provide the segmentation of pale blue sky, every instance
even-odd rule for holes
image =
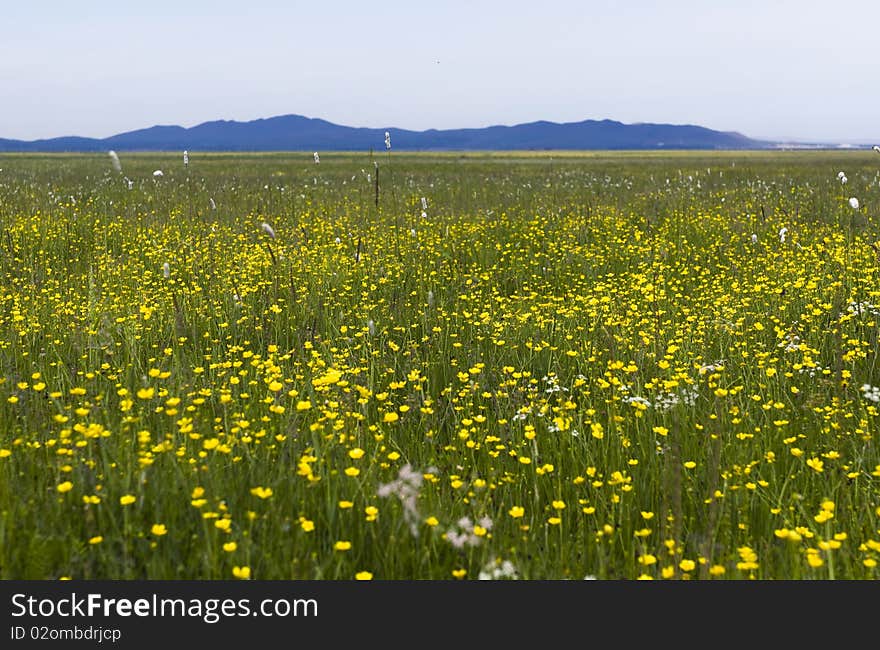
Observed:
[[[754,0],[643,0],[437,1],[361,0],[357,2],[257,0],[79,0],[3,0],[0,15],[0,137],[28,139],[66,135],[101,137],[156,124],[192,125],[215,119],[245,120],[294,113],[347,125],[420,129],[516,124],[540,119],[561,122],[608,118],[628,122],[689,123],[761,137],[867,143],[880,142],[880,1]]]

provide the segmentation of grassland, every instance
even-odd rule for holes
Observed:
[[[874,579],[880,557],[880,494],[878,326],[880,319],[880,155],[867,152],[405,154],[358,154],[263,154],[189,154],[122,154],[117,172],[106,155],[5,155],[0,165],[0,578],[518,579]]]

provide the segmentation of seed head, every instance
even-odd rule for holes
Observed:
[[[114,150],[109,150],[108,154],[111,160],[111,164],[116,172],[121,172],[122,170],[121,164],[117,154]]]

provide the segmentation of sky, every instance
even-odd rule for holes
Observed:
[[[539,120],[574,122],[589,119],[690,124],[762,138],[831,143],[880,143],[880,3],[876,0],[665,0],[416,1],[182,0],[78,0],[2,0],[0,39],[0,138],[33,139],[71,135],[102,137],[159,124],[193,125],[217,119],[242,121],[295,113],[349,126],[392,127],[416,130],[510,125]]]

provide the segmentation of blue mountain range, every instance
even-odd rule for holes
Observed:
[[[590,120],[566,123],[539,121],[510,126],[416,131],[392,127],[374,128],[351,127],[297,115],[285,115],[243,122],[222,120],[206,122],[189,128],[158,125],[101,139],[72,136],[30,141],[0,139],[0,152],[72,152],[197,150],[206,151],[352,151],[384,148],[384,133],[389,131],[394,150],[420,151],[511,150],[647,150],[678,149],[761,149],[773,147],[774,143],[750,138],[736,132],[721,132],[698,126],[645,123],[626,124],[611,120]]]

